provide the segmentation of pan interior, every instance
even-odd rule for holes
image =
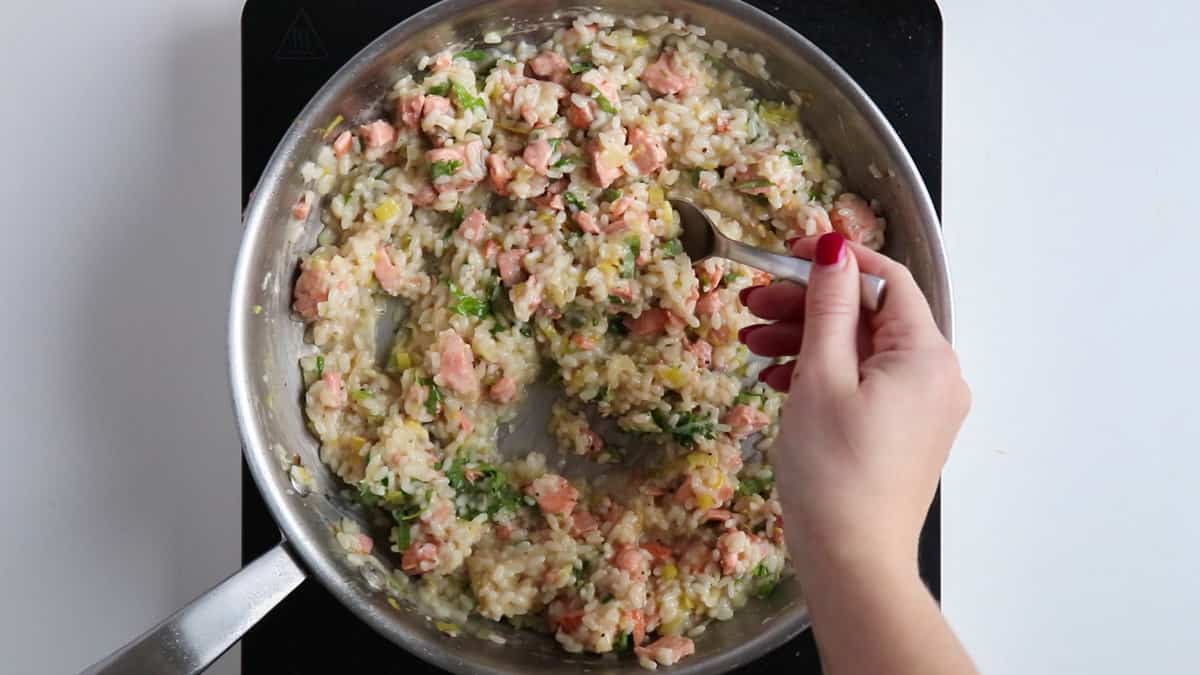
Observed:
[[[303,326],[291,317],[289,304],[299,256],[314,246],[318,228],[294,234],[282,225],[301,190],[298,166],[312,155],[324,128],[337,116],[362,122],[378,114],[384,93],[401,70],[412,68],[418,58],[451,44],[476,42],[488,30],[505,30],[536,42],[577,12],[572,3],[457,0],[436,5],[389,31],[335,75],[303,111],[269,163],[246,213],[246,234],[236,272],[230,323],[231,377],[247,458],[261,491],[283,531],[315,575],[362,619],[420,657],[456,672],[623,671],[638,668],[633,661],[563,653],[550,638],[476,618],[455,640],[441,633],[420,609],[401,598],[401,612],[390,605],[387,575],[394,563],[389,556],[375,556],[371,564],[352,566],[335,539],[334,529],[345,517],[372,528],[372,522],[319,460],[317,444],[306,428],[300,403],[304,392],[296,360],[313,349],[303,341]],[[801,118],[829,154],[838,158],[846,173],[845,182],[883,205],[889,228],[889,255],[907,263],[930,299],[943,331],[950,333],[949,287],[933,208],[912,163],[883,118],[851,80],[812,45],[775,20],[740,3],[665,0],[658,10],[708,28],[709,36],[765,54],[773,81],[755,83],[773,98],[792,88],[809,100]],[[807,626],[800,590],[787,581],[771,599],[746,605],[732,621],[712,624],[702,639],[699,653],[672,669],[677,673],[718,672],[749,661]],[[501,452],[528,452],[535,444],[545,453],[556,447],[545,432],[550,403],[561,394],[555,386],[539,385],[500,442]],[[565,473],[603,478],[611,470],[584,460],[566,460]],[[640,2],[599,2],[606,11],[633,16],[645,12]]]

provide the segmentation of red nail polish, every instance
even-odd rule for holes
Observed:
[[[790,251],[796,243],[805,237],[794,237],[786,240],[785,243],[786,248]]]
[[[773,371],[782,365],[776,364],[777,365],[772,365],[765,368],[760,371],[757,378],[760,382],[765,382],[769,376]]]
[[[748,301],[750,297],[753,292],[762,286],[751,286],[740,290],[738,296],[740,301],[743,306],[748,305]]]
[[[739,341],[744,343],[750,334],[764,326],[764,324],[757,324],[744,327],[738,331],[738,337]]]
[[[817,244],[815,256],[815,262],[820,265],[833,265],[840,262],[844,254],[845,242],[845,238],[839,233],[835,232],[831,232],[821,236]]]

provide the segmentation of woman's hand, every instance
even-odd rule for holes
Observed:
[[[790,392],[781,414],[781,428],[772,453],[788,544],[806,599],[826,674],[887,673],[894,675],[975,675],[976,668],[945,622],[917,573],[916,554],[918,535],[951,444],[968,409],[970,397],[951,347],[939,332],[923,296],[905,267],[833,234],[791,242],[792,253],[815,261],[807,290],[789,283],[744,290],[741,299],[756,315],[776,323],[744,329],[739,337],[756,353],[769,356],[797,355],[794,361],[764,370],[760,377],[774,388]],[[861,314],[859,269],[887,279],[887,290],[881,309],[873,315]]]
[[[763,370],[759,377],[775,389],[791,393],[781,412],[781,428],[772,453],[787,537],[802,585],[819,568],[862,565],[916,570],[917,539],[950,447],[971,403],[953,350],[937,328],[925,299],[905,266],[833,234],[789,242],[792,254],[815,261],[808,289],[788,283],[745,289],[740,297],[754,314],[773,323],[744,328],[739,337],[754,353],[772,357],[797,355],[795,360]],[[887,290],[881,309],[873,315],[860,311],[860,270],[887,279]]]

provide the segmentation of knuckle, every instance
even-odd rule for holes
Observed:
[[[973,394],[967,382],[961,378],[958,379],[959,389],[957,400],[959,404],[958,410],[961,417],[965,417],[969,412],[973,405]]]
[[[819,318],[853,316],[858,316],[858,304],[840,295],[829,293],[810,293],[805,313],[807,318]]]
[[[873,339],[878,351],[889,351],[907,343],[912,339],[913,329],[909,324],[893,314],[877,314],[874,319],[873,330]]]
[[[903,264],[888,257],[883,266],[883,271],[892,282],[915,285],[915,279],[910,268]]]
[[[953,348],[943,338],[939,343],[934,352],[936,356],[937,362],[942,369],[957,375],[961,371],[957,355]]]
[[[959,360],[953,349],[948,343],[944,343],[933,351],[930,373],[934,385],[941,391],[945,393],[946,400],[950,402],[954,410],[960,417],[964,417],[971,408],[973,396],[969,386],[964,378]]]

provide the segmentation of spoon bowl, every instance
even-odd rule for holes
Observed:
[[[673,198],[669,201],[678,214],[683,232],[679,237],[685,252],[694,263],[713,257],[723,258],[750,266],[769,273],[775,277],[807,286],[813,263],[803,259],[779,254],[742,243],[724,236],[701,209],[687,200]],[[886,280],[873,275],[861,274],[861,304],[868,310],[877,311],[883,302],[886,289]]]

